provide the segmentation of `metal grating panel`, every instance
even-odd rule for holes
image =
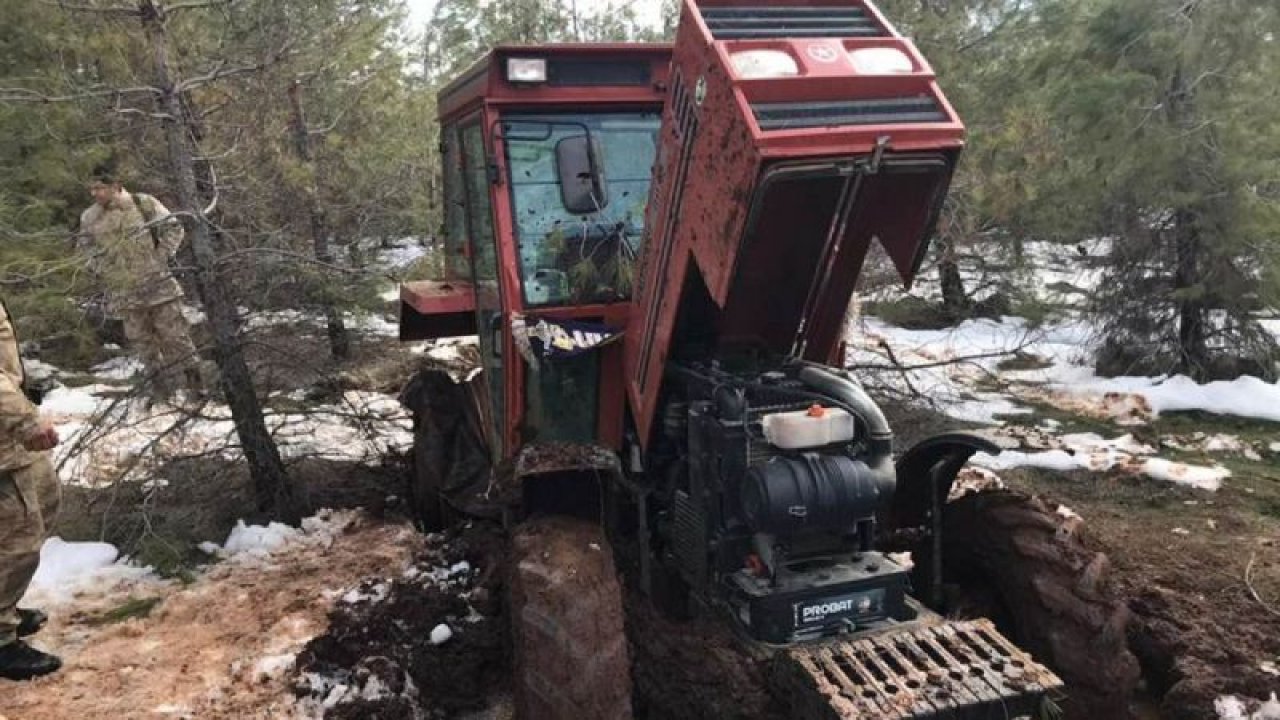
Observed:
[[[833,38],[886,36],[886,32],[860,7],[723,7],[702,9],[703,18],[715,40],[790,38]]]
[[[1000,635],[987,619],[896,630],[855,641],[838,641],[788,650],[776,666],[777,679],[796,702],[798,717],[826,720],[877,718],[904,720],[935,717],[1004,718],[1037,713],[1046,694],[1060,690],[1063,683],[1052,673]]]
[[[769,131],[821,127],[872,125],[912,124],[946,122],[949,118],[935,98],[928,96],[894,98],[822,102],[762,103],[751,106],[761,130]]]
[[[705,549],[707,545],[707,536],[706,519],[688,495],[682,491],[677,491],[675,495],[674,512],[674,532],[673,553],[690,581],[699,584],[704,583],[708,570],[708,564]]]

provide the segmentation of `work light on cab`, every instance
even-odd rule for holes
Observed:
[[[513,58],[507,59],[507,80],[512,83],[524,83],[528,84],[543,83],[547,81],[547,63],[545,58]]]

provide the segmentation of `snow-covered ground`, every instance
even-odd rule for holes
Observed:
[[[238,459],[237,438],[228,406],[210,403],[193,416],[190,404],[147,406],[141,399],[132,397],[119,384],[135,379],[143,369],[137,357],[121,354],[90,369],[96,383],[78,387],[56,386],[45,398],[40,409],[56,423],[63,441],[54,454],[63,483],[95,487],[126,479],[146,482],[149,468],[170,459],[202,455],[216,455],[226,459]],[[390,451],[404,451],[412,444],[412,425],[408,413],[393,396],[354,390],[345,392],[338,402],[287,411],[267,411],[267,424],[286,458],[310,457],[376,463]],[[428,251],[413,238],[404,238],[386,248],[370,249],[370,265],[388,273],[406,268]],[[324,326],[322,316],[293,310],[245,314],[248,329],[288,325]],[[397,335],[396,323],[376,314],[347,314],[347,327],[385,338]],[[58,380],[63,374],[54,366],[34,361],[27,365],[41,376]],[[449,354],[457,348],[432,349],[422,346],[410,350]],[[304,392],[290,395],[290,406],[304,405]],[[199,309],[188,307],[185,312],[194,322],[203,318]]]
[[[59,387],[48,395],[40,409],[57,424],[62,440],[54,455],[63,483],[95,487],[125,479],[142,480],[150,464],[183,457],[214,454],[227,459],[240,458],[232,415],[226,405],[210,404],[193,414],[190,407],[162,404],[148,408],[142,400],[122,393],[119,387],[93,385],[76,388]],[[412,444],[412,418],[394,397],[371,392],[351,390],[344,393],[342,401],[291,412],[267,411],[266,422],[286,458],[312,457],[378,463],[389,451],[406,451]]]
[[[885,387],[901,395],[928,398],[938,409],[957,420],[1000,426],[1003,418],[1033,413],[1035,405],[1047,405],[1117,425],[1115,437],[1072,435],[1056,438],[1051,446],[1029,448],[1016,444],[997,457],[977,456],[975,463],[995,470],[1026,465],[1054,469],[1122,470],[1206,490],[1216,490],[1231,472],[1220,466],[1197,467],[1160,458],[1156,448],[1140,447],[1121,429],[1144,424],[1166,412],[1190,410],[1280,422],[1280,385],[1247,376],[1232,381],[1200,384],[1185,376],[1101,378],[1093,370],[1089,353],[1095,330],[1075,313],[1067,312],[1057,319],[1032,328],[1023,318],[979,319],[941,330],[908,330],[865,315],[850,332],[847,363],[870,384]],[[1073,248],[1031,242],[1025,248],[1042,298],[1063,302],[1064,287],[1088,292],[1100,279],[1096,261],[1106,250],[1105,240]],[[1255,460],[1276,447],[1253,447],[1227,435],[1207,443],[1204,438],[1186,440],[1196,449],[1211,452],[1234,452]],[[923,299],[937,300],[939,293],[934,275],[927,275],[912,292]],[[1015,357],[1024,362],[1004,369],[1001,364]],[[1044,421],[1045,434],[1053,436],[1054,422]],[[970,286],[981,278],[968,272]],[[872,295],[889,298],[882,289]]]

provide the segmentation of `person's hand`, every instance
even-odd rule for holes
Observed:
[[[60,439],[55,427],[47,421],[42,420],[38,428],[23,441],[23,447],[28,450],[34,452],[51,450],[58,445]]]

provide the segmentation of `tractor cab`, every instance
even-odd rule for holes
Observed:
[[[485,380],[478,389],[486,442],[498,462],[533,441],[619,445],[625,398],[622,383],[601,383],[601,378],[622,376],[623,358],[620,334],[627,321],[657,148],[671,52],[668,46],[630,44],[514,47],[498,47],[439,93],[444,207],[443,279],[405,284],[401,290],[401,340],[415,340],[477,335]]]

